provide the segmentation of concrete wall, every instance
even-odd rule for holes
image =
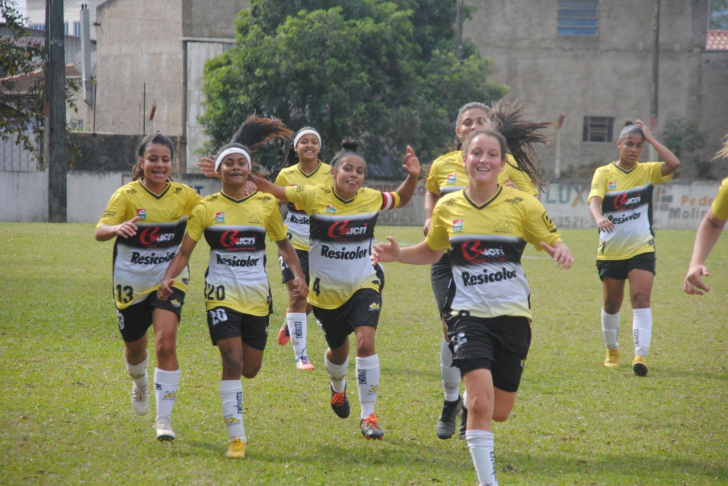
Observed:
[[[649,123],[651,113],[654,34],[654,2],[642,2],[639,7],[632,0],[612,0],[599,2],[599,33],[594,37],[557,35],[558,0],[469,0],[465,3],[474,8],[472,19],[464,24],[464,36],[472,40],[482,55],[494,59],[494,71],[487,80],[510,85],[511,97],[527,103],[538,119],[555,120],[561,112],[567,113],[561,133],[561,173],[571,165],[576,167],[596,161],[605,162],[613,160],[617,154],[615,144],[606,142],[582,142],[584,116],[606,116],[615,118],[615,138],[625,121],[639,119]],[[708,18],[709,0],[661,0],[658,140],[659,129],[671,119],[681,117],[691,120],[710,119],[702,127],[710,130],[710,141],[703,153],[706,161],[718,150],[721,137],[715,133],[728,131],[728,90],[725,86],[728,70],[720,59],[728,59],[728,53],[703,54]],[[539,155],[547,176],[552,178],[555,162],[555,147],[552,143]]]
[[[235,26],[234,21],[240,10],[250,7],[250,2],[243,0],[227,0],[214,2],[214,8],[211,8],[212,3],[207,0],[182,0],[183,22],[183,37],[188,38],[203,38],[208,39],[235,38]]]
[[[695,230],[711,205],[720,182],[699,182],[675,181],[657,187],[654,196],[653,220],[655,229],[682,229]],[[47,207],[48,179],[47,172],[0,172],[0,222],[38,222],[47,221]],[[68,175],[68,222],[96,223],[104,210],[112,193],[131,179],[129,171],[70,171]],[[561,229],[596,228],[588,209],[587,201],[590,185],[590,180],[575,180],[550,184],[540,198],[556,225]],[[383,225],[408,226],[421,226],[425,222],[423,209],[425,189],[421,183],[407,207],[381,213],[377,222]],[[202,195],[212,194],[220,190],[220,181],[195,174],[184,174],[173,178],[189,185]],[[383,191],[395,191],[400,183],[384,181],[368,181],[368,186]]]

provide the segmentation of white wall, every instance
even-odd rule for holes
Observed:
[[[711,205],[721,182],[701,182],[675,181],[655,187],[653,218],[654,229],[679,229],[696,230],[701,220]],[[0,222],[47,222],[48,177],[47,172],[0,172]],[[100,217],[114,191],[131,180],[129,175],[121,172],[97,172],[73,171],[68,173],[68,222],[96,223]],[[596,228],[588,210],[587,199],[590,186],[590,181],[573,181],[551,184],[539,197],[559,229]],[[405,208],[381,212],[378,222],[384,225],[408,225],[421,226],[424,221],[423,205],[425,192],[424,184],[419,184],[413,198]],[[175,178],[180,182],[188,184],[203,196],[218,192],[220,188],[219,180],[188,174]],[[400,183],[376,181],[369,181],[367,186],[384,191],[395,191]]]

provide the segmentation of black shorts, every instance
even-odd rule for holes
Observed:
[[[469,372],[478,369],[487,369],[491,371],[495,388],[508,392],[518,391],[531,340],[531,328],[529,319],[525,317],[503,316],[492,318],[482,318],[465,315],[452,317],[447,319],[450,348],[453,353],[453,365],[459,368],[463,376]]]
[[[350,334],[359,326],[371,326],[377,329],[382,303],[381,294],[373,289],[360,289],[354,293],[348,301],[336,309],[325,309],[313,306],[313,311],[324,332],[327,343],[331,349],[337,349],[343,345]]]
[[[179,289],[172,287],[173,293],[164,301],[158,300],[156,291],[151,292],[145,299],[138,303],[121,310],[117,309],[118,326],[124,342],[133,342],[142,338],[153,323],[153,313],[155,308],[166,310],[172,312],[177,316],[178,322],[181,321],[181,313],[185,298],[185,292]]]
[[[637,255],[629,259],[621,260],[597,260],[596,264],[600,279],[609,278],[617,280],[626,280],[630,271],[636,269],[645,270],[651,272],[654,276],[656,273],[656,256],[654,252],[649,252]]]
[[[308,255],[308,251],[296,249],[295,251],[297,256],[304,275],[305,275],[307,286],[309,283],[309,276]],[[292,271],[283,260],[283,259],[279,254],[279,261],[281,269],[282,275],[282,283],[285,284],[295,278]]]
[[[452,281],[452,271],[449,253],[445,252],[439,261],[431,266],[431,283],[440,316],[443,316],[445,313],[444,309],[447,303],[449,288]]]
[[[209,331],[213,346],[217,344],[220,340],[232,337],[240,337],[243,342],[252,348],[263,351],[266,346],[268,335],[269,316],[256,316],[235,311],[226,307],[217,307],[207,311],[207,319]]]

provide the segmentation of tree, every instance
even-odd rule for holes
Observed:
[[[0,0],[0,15],[4,20],[8,36],[0,37],[0,78],[4,78],[0,84],[0,139],[7,140],[14,138],[16,143],[32,154],[35,159],[41,159],[42,151],[38,142],[44,133],[44,118],[43,114],[44,104],[44,61],[47,51],[45,45],[30,38],[24,25],[24,21],[14,0]],[[66,79],[66,100],[70,109],[77,111],[73,98],[73,92],[81,86],[78,80]],[[27,75],[36,74],[26,89],[18,89],[22,75]],[[70,159],[78,155],[78,150],[69,138],[67,142],[67,148]]]
[[[697,122],[684,119],[685,118],[676,118],[669,121],[665,126],[662,132],[662,138],[665,144],[685,165],[694,164],[696,172],[696,176],[701,179],[711,179],[711,166],[710,161],[703,161],[700,156],[699,151],[707,145],[707,133],[700,130]]]
[[[710,4],[711,8],[710,25],[709,29],[716,30],[728,30],[728,0],[711,0]]]
[[[380,174],[399,175],[400,159],[408,143],[415,147],[421,160],[428,161],[442,153],[453,138],[455,114],[460,106],[469,101],[491,102],[503,96],[507,87],[486,82],[492,62],[479,56],[472,45],[467,45],[462,62],[455,57],[455,3],[435,0],[351,0],[335,2],[323,0],[252,0],[250,10],[241,11],[236,20],[237,46],[207,63],[205,74],[206,114],[200,118],[212,140],[207,149],[211,150],[228,141],[241,122],[252,113],[281,118],[292,130],[307,125],[315,126],[323,136],[324,157],[331,157],[345,136],[361,140],[364,154]],[[269,159],[262,162],[270,168],[280,163]]]

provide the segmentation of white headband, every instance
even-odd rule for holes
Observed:
[[[297,145],[297,144],[302,137],[307,134],[316,136],[319,142],[319,145],[321,145],[321,138],[319,134],[316,130],[312,129],[306,129],[297,134],[294,139],[294,149]]]
[[[252,170],[252,167],[250,155],[244,150],[240,148],[236,147],[232,147],[225,150],[216,158],[214,171],[217,172],[224,158],[232,154],[240,154],[244,156],[248,163],[249,170]]]

